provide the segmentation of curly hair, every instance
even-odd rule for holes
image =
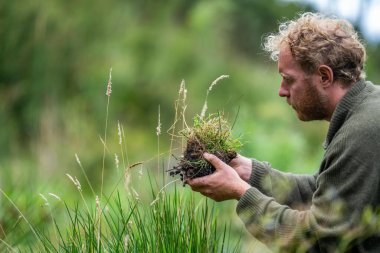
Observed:
[[[366,56],[365,48],[353,26],[348,21],[332,17],[327,17],[321,14],[315,13],[305,13],[300,15],[297,19],[280,24],[278,33],[269,35],[265,38],[263,46],[273,60],[277,62],[280,50],[284,46],[289,46],[294,58],[301,66],[305,73],[310,74],[316,71],[319,65],[324,64],[329,66],[333,70],[334,80],[339,80],[344,85],[349,85],[361,79],[365,79],[365,73],[363,69]]]

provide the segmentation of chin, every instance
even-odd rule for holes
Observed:
[[[324,119],[326,118],[321,115],[314,115],[314,117],[309,115],[310,116],[308,116],[304,114],[299,114],[297,111],[297,116],[299,120],[305,122],[311,121],[326,120]]]
[[[299,120],[305,122],[313,120],[308,118],[307,118],[302,115],[297,115]]]
[[[306,122],[315,120],[315,119],[307,115],[300,113],[297,111],[297,116],[300,121]]]

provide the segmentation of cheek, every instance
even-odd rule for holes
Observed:
[[[295,86],[291,87],[290,91],[291,95],[295,98],[299,98],[303,96],[305,92],[304,89],[303,89],[298,85],[293,85]]]

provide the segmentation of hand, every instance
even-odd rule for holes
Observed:
[[[239,175],[244,181],[248,182],[252,172],[252,160],[246,157],[242,156],[238,154],[237,157],[232,160],[231,161],[229,164],[232,168],[234,168]]]
[[[233,168],[226,164],[214,155],[206,153],[204,153],[204,158],[213,165],[216,170],[213,174],[206,176],[192,179],[188,179],[187,182],[193,190],[199,192],[204,195],[216,201],[221,201],[231,199],[235,199],[239,200],[244,193],[251,187],[248,183],[241,179],[239,175]]]

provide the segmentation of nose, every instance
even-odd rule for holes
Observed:
[[[289,95],[289,91],[285,88],[283,84],[281,82],[281,85],[279,89],[279,96],[282,97],[288,97]]]

